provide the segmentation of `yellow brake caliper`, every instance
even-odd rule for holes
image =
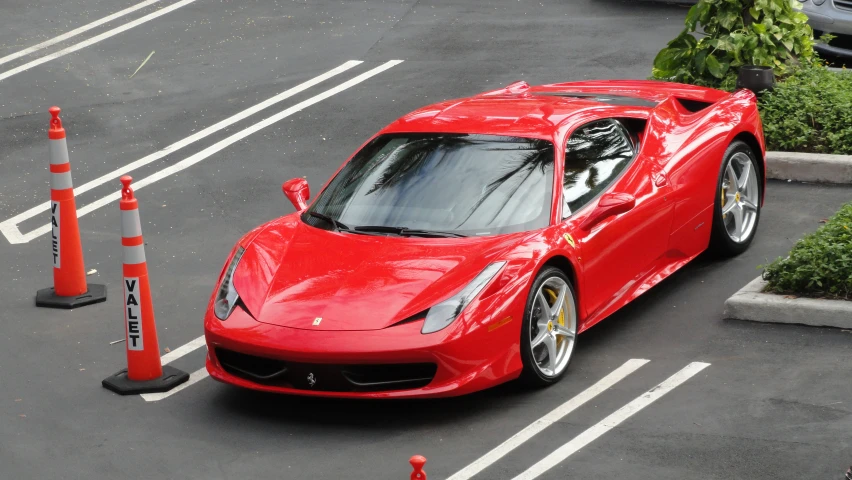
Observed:
[[[565,310],[564,305],[561,310],[557,321],[561,326],[565,326]],[[551,301],[555,302],[558,296],[557,292],[556,292],[548,288],[544,290],[549,296]],[[565,339],[561,336],[557,336],[557,345],[561,345],[561,342]],[[548,327],[548,331],[552,330],[552,327],[549,322]]]

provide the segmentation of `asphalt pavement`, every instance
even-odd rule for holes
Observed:
[[[137,188],[161,346],[173,351],[202,335],[202,316],[219,270],[234,242],[253,226],[294,210],[279,190],[283,180],[304,175],[315,189],[376,130],[418,106],[503,86],[518,79],[539,83],[602,78],[647,78],[654,54],[682,28],[683,7],[615,0],[365,1],[294,1],[160,0],[16,59],[9,56],[141,2],[11,0],[0,9],[0,227],[0,263],[5,269],[0,295],[0,478],[399,479],[410,475],[409,456],[426,455],[429,478],[447,478],[483,457],[493,462],[473,479],[512,479],[570,441],[577,449],[538,478],[759,479],[840,478],[852,460],[852,361],[852,331],[722,321],[723,301],[759,274],[758,266],[786,253],[792,244],[852,197],[852,189],[771,181],[756,241],[747,253],[724,262],[702,257],[581,337],[567,378],[551,388],[532,391],[510,384],[466,397],[445,400],[380,402],[319,400],[260,394],[232,388],[203,377],[204,348],[191,349],[171,364],[193,373],[193,384],[162,398],[120,397],[100,387],[101,380],[124,366],[123,331],[118,177],[130,164]],[[47,107],[62,107],[76,188],[87,187],[77,198],[87,269],[97,270],[87,280],[109,285],[109,301],[69,312],[34,308],[34,292],[51,284],[50,240],[43,229],[48,220]],[[490,451],[549,412],[577,396],[633,358],[650,361],[503,456],[488,455]],[[626,416],[623,408],[694,362],[710,364],[659,398]]]

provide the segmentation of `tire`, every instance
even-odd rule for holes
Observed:
[[[719,257],[731,257],[739,254],[748,249],[756,234],[760,218],[763,181],[755,154],[748,145],[740,141],[734,141],[725,152],[716,184],[712,228],[709,250]],[[749,168],[749,174],[744,176],[744,168]],[[735,189],[731,189],[731,184],[736,181],[737,185]]]
[[[544,269],[537,275],[528,295],[521,332],[521,354],[523,365],[521,380],[529,386],[543,387],[556,383],[565,375],[576,347],[576,337],[578,323],[575,291],[569,278],[558,268],[549,267]],[[565,289],[564,300],[560,309],[555,310],[563,285]],[[544,313],[541,297],[548,303],[549,313]],[[556,351],[555,362],[551,362],[551,351]],[[532,344],[533,340],[542,340],[535,348]],[[552,364],[553,368],[548,370],[547,366]],[[556,317],[551,313],[557,311]]]

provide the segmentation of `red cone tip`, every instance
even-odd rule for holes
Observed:
[[[132,181],[132,177],[128,175],[125,175],[119,178],[123,186],[122,191],[122,200],[130,200],[134,198],[133,191],[130,187]]]
[[[426,473],[422,470],[427,460],[426,458],[420,455],[415,455],[410,458],[409,463],[413,466],[414,470],[410,478],[413,480],[426,480]]]
[[[52,117],[50,121],[50,131],[56,131],[63,130],[61,119],[59,117],[61,110],[58,106],[52,106],[48,110]]]

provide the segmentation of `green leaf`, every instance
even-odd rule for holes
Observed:
[[[685,21],[686,26],[690,29],[694,29],[701,15],[702,11],[702,6],[705,5],[704,2],[700,2],[690,8],[687,14]]]
[[[723,78],[724,74],[722,68],[722,66],[713,54],[709,54],[706,58],[706,66],[710,73],[710,74],[719,79]]]
[[[684,49],[693,48],[697,45],[697,41],[692,35],[685,31],[683,33],[670,42],[668,46],[671,48],[677,48]]]
[[[685,49],[672,48],[668,48],[659,52],[654,61],[654,68],[658,69],[664,72],[672,72],[676,71],[681,63],[681,60],[686,51]]]
[[[749,7],[749,12],[754,21],[758,21],[760,17],[760,12],[755,7],[751,7],[750,9]]]
[[[706,60],[708,51],[704,50],[700,50],[694,57],[694,63],[696,70],[699,75],[703,75],[705,71],[706,67]]]
[[[728,30],[732,29],[736,23],[739,18],[736,12],[730,11],[726,11],[719,16],[719,22],[722,27]]]

